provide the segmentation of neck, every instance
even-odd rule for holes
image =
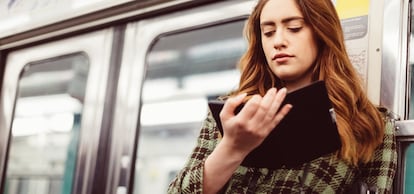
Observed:
[[[292,81],[284,81],[285,85],[285,88],[286,86],[288,92],[291,92],[306,86],[312,83],[312,81],[310,77],[307,79]]]

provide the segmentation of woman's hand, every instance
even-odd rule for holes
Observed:
[[[269,134],[280,122],[290,110],[292,106],[288,104],[285,105],[278,111],[286,95],[286,88],[282,88],[278,92],[276,88],[272,88],[262,97],[259,95],[255,95],[249,100],[247,102],[242,109],[236,116],[234,113],[236,107],[240,105],[247,94],[242,94],[227,100],[220,114],[220,118],[223,125],[224,136],[220,144],[225,144],[228,149],[240,154],[243,158],[255,148],[260,145]]]
[[[286,89],[282,89],[278,91],[273,87],[262,97],[258,95],[253,96],[244,106],[240,112],[236,115],[234,113],[235,109],[244,101],[246,94],[242,94],[236,97],[230,98],[227,100],[220,114],[220,118],[222,123],[224,134],[223,138],[214,150],[205,161],[203,175],[203,194],[217,193],[222,188],[245,157],[255,148],[260,145],[267,136],[284,117],[288,113],[292,106],[288,104],[284,106],[278,111],[286,95]]]

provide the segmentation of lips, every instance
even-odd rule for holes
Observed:
[[[275,55],[272,57],[272,61],[273,60],[280,63],[285,62],[291,58],[292,57],[294,56],[289,54],[283,53],[279,53]]]

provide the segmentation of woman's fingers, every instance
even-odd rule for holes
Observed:
[[[274,101],[276,96],[276,92],[277,92],[275,88],[272,88],[267,91],[267,92],[260,102],[259,102],[252,120],[256,120],[260,122],[266,122],[272,119],[274,115],[269,115],[269,111],[272,107],[272,105]]]
[[[220,117],[222,121],[231,119],[233,123],[239,127],[243,128],[248,131],[252,132],[257,131],[261,134],[266,136],[285,116],[288,113],[292,106],[290,105],[286,105],[280,108],[282,104],[287,92],[286,88],[283,88],[278,91],[274,88],[270,88],[262,98],[260,95],[255,95],[249,100],[247,102],[237,116],[234,113],[235,109],[241,104],[246,96],[246,94],[241,94],[235,97],[229,98],[225,104],[220,114]]]
[[[266,114],[262,119],[262,124],[264,125],[260,126],[263,128],[265,134],[267,134],[271,132],[275,127],[286,115],[290,110],[292,106],[289,104],[285,105],[281,108],[283,102],[286,96],[287,92],[286,88],[282,88],[277,92],[273,98]]]
[[[265,95],[261,100],[250,104],[255,104],[253,105],[249,105],[246,102],[246,106],[252,106],[251,110],[254,110],[254,114],[250,113],[253,115],[248,115],[249,120],[256,120],[262,122],[270,121],[274,118],[282,103],[286,95],[286,89],[284,88],[278,91],[274,88],[270,88]]]
[[[286,96],[287,91],[284,87],[278,91],[274,88],[268,90],[266,94],[262,97],[256,95],[249,100],[245,105],[242,111],[237,116],[240,122],[244,122],[241,126],[245,127],[250,131],[256,130],[261,134],[266,136],[280,121],[289,111],[291,107],[291,105],[285,107],[281,113],[277,114]]]
[[[255,95],[250,99],[248,100],[242,109],[237,116],[238,116],[240,120],[244,121],[248,121],[252,119],[253,119],[254,115],[255,115],[262,100],[262,97],[259,95]]]
[[[268,90],[264,96],[256,95],[252,96],[245,104],[241,111],[236,115],[234,114],[235,108],[241,104],[246,96],[246,94],[242,94],[228,99],[223,108],[220,114],[220,118],[222,122],[225,135],[224,139],[232,145],[236,149],[246,151],[250,151],[261,143],[283,118],[289,111],[292,106],[290,105],[285,105],[278,111],[286,95],[286,89],[282,89],[278,91],[274,88]]]
[[[281,108],[282,103],[286,96],[287,91],[286,88],[283,88],[278,91],[273,100],[271,106],[269,110],[269,114],[274,116],[271,118],[275,118],[274,117],[279,110],[280,106]]]
[[[220,117],[223,121],[223,119],[227,119],[235,116],[234,112],[237,106],[239,106],[243,101],[247,94],[245,93],[243,93],[236,96],[237,97],[229,98],[224,105],[222,110],[220,113]]]
[[[290,104],[286,104],[286,106],[285,104],[277,114],[275,118],[276,123],[275,124],[281,123],[280,122],[288,113],[292,108],[293,106]]]

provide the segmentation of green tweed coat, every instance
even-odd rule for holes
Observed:
[[[395,174],[397,162],[397,158],[395,136],[393,122],[386,118],[385,136],[382,144],[376,149],[374,157],[372,161],[358,168],[352,166],[337,157],[334,153],[323,156],[303,165],[293,168],[288,168],[284,167],[274,170],[263,168],[254,168],[239,166],[223,189],[222,193],[236,194],[249,193],[261,194],[276,193],[346,193],[347,188],[353,183],[357,174],[370,185],[376,185],[379,193],[390,193],[393,179]],[[221,137],[211,113],[210,112],[204,123],[198,138],[197,144],[185,166],[177,175],[168,188],[168,193],[189,193],[194,194],[203,193],[203,171],[204,161],[220,141]],[[302,179],[306,173],[306,179]]]

